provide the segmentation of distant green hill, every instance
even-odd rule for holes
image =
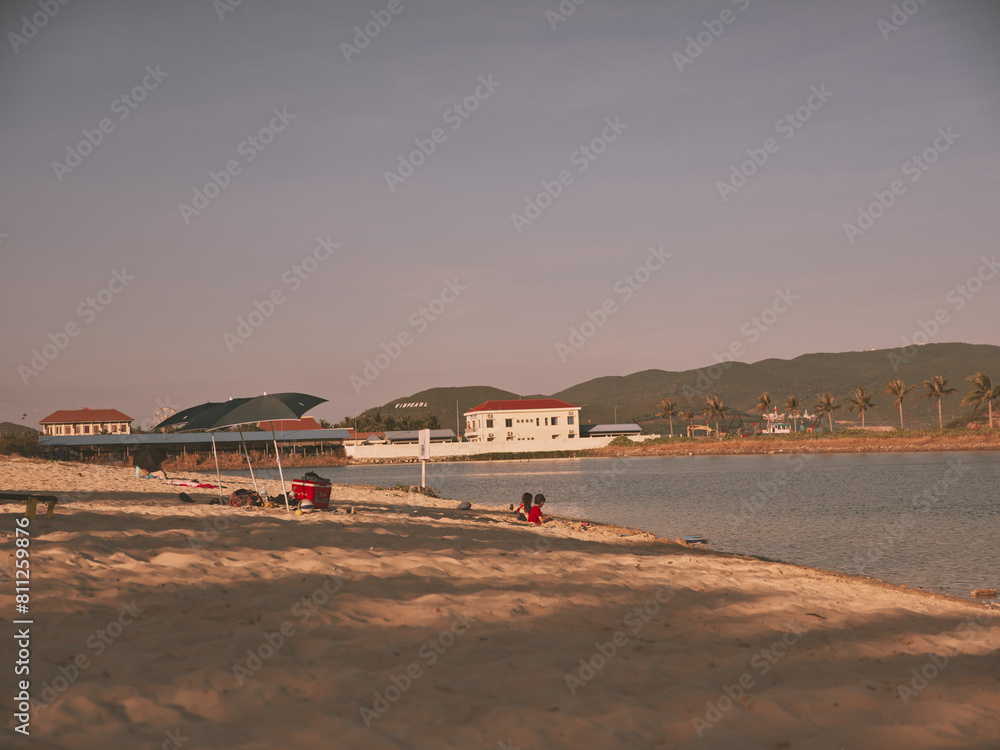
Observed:
[[[936,402],[920,397],[926,391],[922,382],[940,374],[958,391],[942,400],[942,411],[945,424],[972,413],[959,403],[970,389],[966,378],[978,370],[986,371],[996,383],[1000,383],[1000,346],[950,343],[919,346],[908,352],[897,350],[807,354],[791,360],[768,359],[753,364],[727,363],[681,372],[648,370],[625,376],[606,376],[572,386],[560,392],[544,395],[584,406],[581,415],[582,422],[603,423],[613,422],[617,404],[617,422],[654,420],[659,401],[670,396],[682,411],[689,408],[698,415],[707,395],[719,395],[728,407],[753,415],[759,392],[768,391],[780,410],[787,396],[796,395],[812,414],[818,393],[831,392],[844,407],[835,413],[834,422],[860,422],[857,413],[848,412],[844,399],[859,385],[876,394],[875,401],[881,408],[866,415],[866,424],[899,426],[892,396],[882,394],[886,383],[896,377],[918,386],[904,400],[904,416],[907,428],[937,426]],[[460,414],[489,399],[516,399],[520,395],[487,386],[432,388],[391,402],[381,407],[383,414],[437,415],[442,427],[456,428],[456,400]],[[644,425],[647,431],[660,431],[659,421]],[[424,403],[428,406],[396,408],[396,404]],[[524,399],[541,396],[520,394]]]
[[[0,422],[0,435],[12,435],[39,434],[39,431],[29,427],[16,423],[6,421],[4,422]]]
[[[456,414],[461,419],[461,415],[482,403],[489,400],[500,400],[539,397],[525,394],[521,395],[488,386],[466,386],[428,389],[403,398],[397,399],[382,406],[367,410],[365,414],[381,411],[383,417],[396,417],[411,416],[417,418],[430,414],[436,415],[442,428],[456,430]],[[460,424],[460,432],[464,434],[464,424]]]

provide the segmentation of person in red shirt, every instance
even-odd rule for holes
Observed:
[[[541,494],[535,495],[534,505],[530,510],[528,516],[528,521],[538,525],[549,522],[551,519],[543,516],[542,511],[542,507],[545,502],[545,497]]]

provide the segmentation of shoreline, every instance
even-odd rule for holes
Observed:
[[[595,530],[612,534],[602,542],[624,545],[639,543],[646,544],[661,544],[679,547],[694,555],[705,555],[789,566],[828,576],[969,604],[983,605],[987,609],[996,608],[1000,613],[1000,600],[974,598],[944,593],[918,586],[891,582],[881,578],[818,567],[750,553],[724,551],[707,546],[685,544],[679,539],[660,537],[645,529],[588,519],[550,514],[559,526],[545,525],[543,529],[568,528],[585,523],[590,526],[588,536],[592,537]],[[364,484],[333,484],[330,507],[334,508],[338,494],[369,493],[406,499],[405,505],[416,507],[427,506],[450,511],[458,501],[452,498],[427,495],[394,487]],[[206,503],[219,496],[218,490],[168,484],[156,479],[135,479],[131,469],[111,466],[108,473],[127,471],[125,480],[130,486],[130,490],[140,496],[150,495],[174,497],[184,492]],[[513,519],[508,503],[493,504],[477,500],[471,512],[490,514],[492,523],[506,524],[529,533],[537,532],[537,527]],[[104,493],[97,488],[62,492],[56,511],[77,502],[85,502]],[[253,489],[254,485],[249,476],[226,474],[224,469],[224,498],[237,489]],[[258,487],[265,488],[272,497],[281,495],[281,479],[256,477]],[[73,462],[57,462],[17,457],[15,461],[28,463],[41,467],[55,462],[72,473],[78,465]],[[211,484],[216,481],[215,472],[187,471],[184,478]],[[52,494],[52,490],[36,489],[23,489],[15,491]],[[0,457],[0,479],[3,478],[6,457]],[[288,513],[279,508],[274,513],[281,517]],[[262,509],[250,508],[245,511],[265,513]],[[11,503],[5,507],[0,500],[0,507],[9,512]],[[229,509],[225,504],[211,507]],[[290,476],[285,483],[291,488]]]
[[[170,730],[219,750],[256,746],[325,747],[333,735],[343,747],[408,747],[418,735],[423,747],[624,747],[737,748],[778,746],[880,750],[887,746],[984,748],[1000,734],[1000,610],[995,605],[842,573],[678,544],[635,529],[559,518],[539,528],[512,521],[506,508],[474,503],[471,511],[457,511],[455,501],[392,490],[334,486],[332,506],[357,508],[357,514],[311,514],[206,505],[216,493],[136,479],[130,469],[0,458],[0,484],[5,490],[65,495],[51,520],[41,515],[31,527],[33,735],[48,748],[158,746]],[[123,602],[136,614],[98,654],[87,640],[122,619]],[[4,505],[4,535],[9,543],[16,505]],[[64,670],[86,657],[73,680],[56,681]],[[199,503],[183,504],[176,497],[187,490]]]
[[[602,458],[664,456],[731,455],[764,455],[802,453],[814,454],[1000,451],[1000,429],[958,432],[918,431],[900,435],[889,433],[801,433],[794,435],[753,436],[742,438],[691,438],[677,437],[618,446],[577,450],[490,453],[458,456],[431,457],[428,463],[546,460],[557,458]],[[311,456],[294,454],[282,456],[282,468],[305,468],[329,466],[357,466],[419,462],[416,457],[357,460],[333,455]],[[183,458],[170,458],[162,465],[167,472],[215,472],[215,462],[211,453],[203,455],[194,452]],[[225,470],[246,470],[245,460],[240,453],[222,451],[219,455],[220,469]],[[254,468],[278,468],[274,457],[251,451]],[[119,462],[79,462],[83,465],[124,466]]]

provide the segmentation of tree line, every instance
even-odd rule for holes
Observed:
[[[375,412],[366,412],[355,417],[345,417],[333,426],[337,428],[354,429],[358,432],[377,432],[428,429],[442,429],[436,414],[430,413],[418,419],[408,415],[396,416],[383,416],[382,412],[379,410]]]
[[[993,427],[992,403],[1000,399],[1000,386],[993,386],[987,372],[979,371],[966,379],[973,389],[965,395],[961,403],[970,405],[977,409],[987,406],[989,427]],[[880,408],[873,400],[876,394],[858,385],[844,400],[850,412],[859,412],[861,419],[861,427],[865,427],[865,414]],[[926,390],[921,396],[937,403],[939,428],[943,429],[941,402],[945,397],[958,392],[941,376],[935,376],[922,383]],[[903,380],[897,378],[887,382],[882,393],[892,395],[896,398],[894,408],[899,413],[900,429],[904,429],[903,406],[905,397],[919,386],[906,384]],[[709,422],[714,421],[719,435],[719,422],[734,411],[717,395],[709,395],[700,413]],[[669,420],[670,432],[673,436],[673,418],[678,417],[686,421],[690,427],[697,414],[691,409],[680,411],[671,398],[664,398],[659,405],[658,417]],[[832,414],[843,407],[831,393],[817,394],[817,403],[812,407],[821,420],[824,415],[828,418],[829,428],[833,432]],[[797,396],[787,396],[783,408],[787,409],[793,421],[793,428],[797,430],[797,421],[804,413],[804,404]],[[755,410],[763,415],[769,413],[772,407],[778,407],[768,391],[759,394]]]

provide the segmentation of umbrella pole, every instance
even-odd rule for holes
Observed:
[[[219,496],[220,500],[223,498],[221,476],[219,468],[216,445],[215,436],[215,432],[211,433],[212,437],[213,447],[213,453],[217,470],[217,479],[219,487]]]
[[[254,486],[256,492],[259,494],[259,490],[255,479],[248,453],[247,448],[243,436],[241,428],[239,431],[241,439],[241,443],[243,444],[244,453],[247,460],[249,469]]]
[[[288,496],[280,460],[280,454],[277,443],[272,420],[271,425],[272,436],[276,452],[276,458],[282,485],[282,489],[286,504],[286,510],[290,511],[290,505],[288,500]]]

